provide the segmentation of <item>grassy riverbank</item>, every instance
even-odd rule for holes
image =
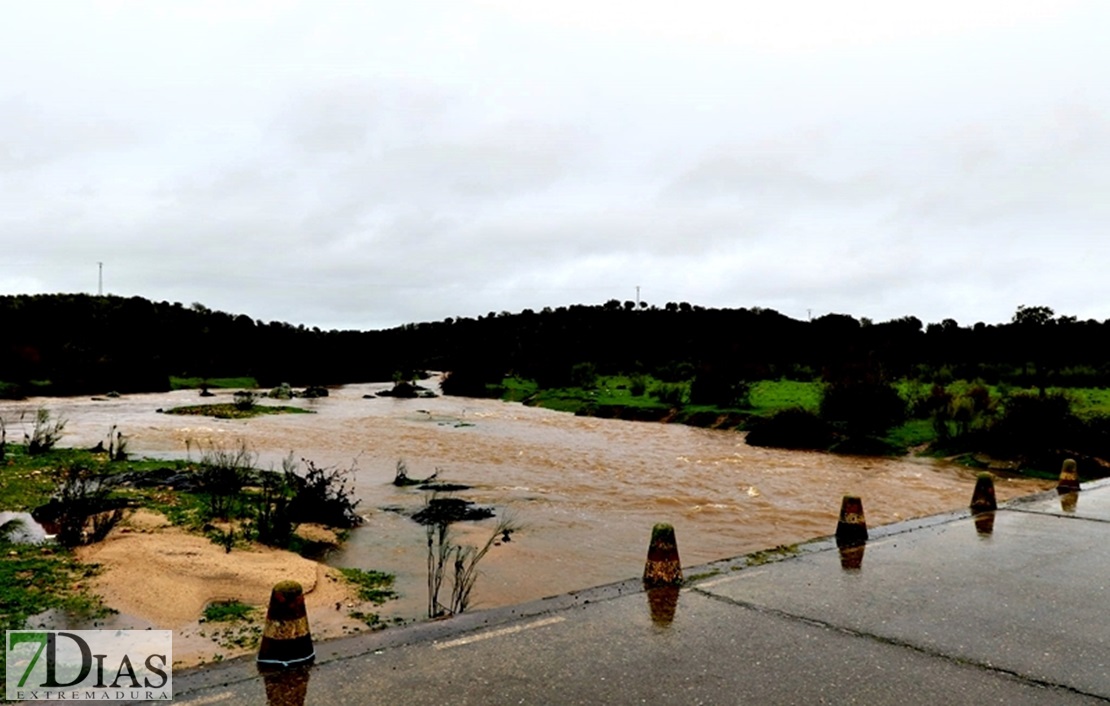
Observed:
[[[827,386],[820,382],[788,380],[763,380],[744,385],[734,406],[690,404],[692,382],[670,382],[643,375],[597,376],[583,386],[542,389],[535,381],[507,377],[500,387],[503,399],[581,415],[644,421],[659,421],[722,429],[753,430],[784,412],[803,422],[813,420],[825,429],[814,443],[799,448],[825,448],[852,453],[883,454],[923,453],[962,457],[971,465],[981,465],[983,445],[1003,454],[1030,458],[1030,450],[1022,445],[1021,432],[1008,429],[1010,448],[1000,448],[994,433],[1016,408],[1044,402],[1044,427],[1063,426],[1080,427],[1085,440],[1099,436],[1110,413],[1110,388],[1047,388],[1043,395],[1036,389],[958,380],[942,386],[901,379],[892,386],[902,407],[893,423],[846,441],[836,422],[822,422],[822,400]],[[1058,474],[1058,467],[1041,455],[1033,466],[1024,467],[1032,475]],[[777,433],[798,438],[789,428]],[[1046,439],[1045,444],[1063,444],[1056,439]],[[1101,471],[1088,463],[1088,468],[1102,475]],[[1103,454],[1084,451],[1094,457]]]
[[[207,609],[205,595],[228,594],[255,607],[251,635],[260,631],[264,605],[275,576],[291,575],[299,579],[315,602],[328,606],[332,633],[382,627],[373,609],[396,595],[390,590],[392,575],[383,572],[339,571],[319,566],[313,558],[340,544],[359,519],[352,510],[357,501],[338,491],[337,480],[346,472],[290,463],[280,471],[261,471],[253,466],[254,456],[244,450],[203,449],[199,460],[128,459],[121,453],[55,448],[32,454],[25,445],[5,444],[0,452],[0,511],[35,513],[53,539],[35,541],[28,533],[36,525],[18,519],[0,526],[0,621],[5,629],[21,629],[43,621],[50,627],[101,618],[118,611],[176,631],[203,618]],[[252,644],[227,645],[213,632],[213,651],[251,649]],[[340,602],[349,610],[337,613],[329,607]],[[50,617],[37,619],[48,611],[59,611]],[[212,659],[214,652],[194,659]]]

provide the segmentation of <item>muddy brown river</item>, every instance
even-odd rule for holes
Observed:
[[[974,485],[975,471],[934,459],[857,457],[748,447],[740,433],[661,424],[587,418],[499,401],[449,397],[407,400],[362,397],[391,386],[385,383],[344,386],[324,399],[291,401],[316,413],[309,415],[275,415],[237,421],[159,414],[156,409],[202,402],[196,391],[133,395],[98,402],[88,398],[46,398],[0,403],[10,440],[21,436],[19,416],[42,406],[68,420],[62,446],[93,446],[116,424],[128,438],[131,454],[171,458],[198,457],[197,446],[215,444],[230,448],[243,441],[259,456],[261,467],[277,466],[290,451],[319,465],[357,466],[354,482],[365,524],[354,531],[344,548],[327,559],[330,564],[395,572],[402,598],[383,608],[383,617],[421,618],[426,606],[426,540],[423,528],[405,515],[423,507],[425,491],[392,486],[397,459],[404,459],[413,478],[439,472],[438,480],[473,486],[457,495],[511,515],[521,527],[510,542],[495,546],[482,562],[471,607],[480,608],[516,603],[640,575],[652,524],[665,521],[674,524],[683,564],[691,565],[833,533],[842,494],[860,494],[871,526],[966,507]],[[496,519],[453,525],[459,543],[481,544],[491,534]],[[1052,484],[1026,479],[998,479],[999,500],[1044,489]],[[232,399],[229,391],[215,401]]]

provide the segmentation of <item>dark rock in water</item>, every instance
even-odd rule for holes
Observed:
[[[441,492],[453,492],[467,490],[471,489],[471,486],[461,484],[445,482],[439,482],[417,481],[419,490],[427,490]]]
[[[206,388],[203,388],[199,394],[200,397],[214,397],[215,395]]]
[[[423,525],[434,525],[461,521],[485,519],[496,516],[492,508],[476,506],[474,502],[458,498],[449,497],[445,498],[432,498],[424,508],[412,515],[412,519]]]
[[[438,470],[431,475],[423,479],[410,478],[407,473],[407,467],[403,462],[399,462],[396,474],[392,484],[399,487],[404,487],[416,485],[425,485],[434,481],[438,474]]]
[[[302,392],[298,394],[299,397],[311,399],[325,397],[329,397],[329,391],[324,386],[309,386]]]
[[[294,396],[293,391],[289,383],[283,382],[278,386],[270,390],[267,394],[268,397],[275,399],[281,399],[286,400],[290,399]]]
[[[106,397],[114,399],[117,398],[121,397],[121,394],[117,391],[111,391],[106,394]]]
[[[427,393],[431,391],[423,387],[406,381],[396,382],[392,390],[384,390],[377,393],[378,396],[402,398],[410,398],[423,397]],[[432,393],[433,398],[435,393]]]
[[[364,399],[375,399],[377,395],[368,394],[366,394],[361,397]]]

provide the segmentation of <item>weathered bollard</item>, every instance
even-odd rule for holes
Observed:
[[[979,535],[984,537],[989,537],[993,532],[995,520],[995,511],[984,511],[973,515],[974,524]]]
[[[1076,462],[1072,459],[1066,459],[1063,463],[1057,487],[1058,492],[1063,493],[1078,491],[1080,490],[1080,485]]]
[[[1059,495],[1061,510],[1066,513],[1072,513],[1076,512],[1079,493],[1076,491],[1071,491],[1069,492],[1061,492]]]
[[[304,706],[306,699],[312,667],[308,664],[285,669],[266,669],[262,673],[267,706]]]
[[[674,620],[680,595],[680,585],[662,585],[649,588],[646,592],[652,622],[659,627],[668,627]]]
[[[996,511],[997,506],[993,476],[988,473],[978,473],[976,484],[971,501],[970,508],[972,514],[978,514],[984,512]]]
[[[273,587],[258,655],[256,660],[260,666],[283,667],[311,663],[314,659],[315,653],[310,634],[302,586],[294,581],[281,581]]]
[[[861,569],[866,546],[865,542],[853,545],[844,545],[838,546],[838,551],[842,569],[846,571],[857,571]]]
[[[857,496],[845,495],[842,500],[842,506],[836,532],[836,542],[839,547],[860,545],[867,541],[868,535],[861,498]]]
[[[658,523],[653,528],[643,576],[643,582],[646,587],[650,587],[669,585],[678,585],[682,583],[683,578],[674,529],[672,525],[665,523]]]

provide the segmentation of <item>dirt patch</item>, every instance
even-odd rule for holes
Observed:
[[[334,637],[367,628],[365,624],[349,615],[350,610],[366,610],[339,572],[290,552],[256,545],[246,549],[237,547],[230,553],[207,539],[170,526],[160,514],[140,509],[101,543],[77,549],[79,561],[102,566],[102,572],[90,581],[90,588],[122,615],[158,629],[172,629],[175,633],[174,662],[182,667],[253,651],[255,644],[234,645],[218,639],[212,624],[204,625],[201,620],[205,607],[212,602],[237,601],[257,607],[250,621],[260,631],[272,587],[281,580],[296,580],[304,588],[310,628],[314,638]]]
[[[338,546],[340,541],[335,530],[326,526],[314,523],[305,523],[297,526],[295,531],[298,536],[307,541],[332,546]]]

